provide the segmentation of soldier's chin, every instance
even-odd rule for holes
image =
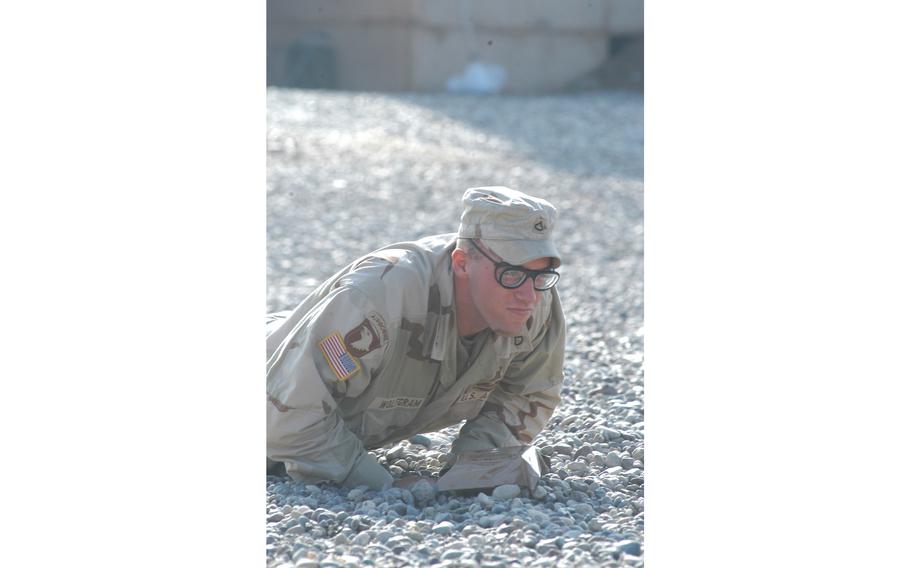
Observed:
[[[500,336],[508,337],[512,337],[520,335],[525,326],[519,326],[514,328],[492,328],[494,333]]]

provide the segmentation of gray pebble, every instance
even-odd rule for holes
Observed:
[[[372,541],[372,535],[369,531],[365,531],[358,534],[351,540],[352,544],[360,546],[366,546]]]
[[[305,533],[307,531],[306,527],[298,524],[290,527],[285,531],[286,534],[293,535],[297,535]]]
[[[502,522],[505,516],[501,514],[491,514],[480,518],[477,522],[478,525],[483,528],[489,528],[499,526]]]
[[[575,511],[580,514],[585,515],[591,515],[595,514],[595,510],[590,504],[586,503],[578,503],[575,507]]]
[[[498,499],[505,500],[514,498],[520,496],[520,486],[513,484],[508,484],[504,485],[501,485],[493,490],[493,498]]]
[[[549,515],[541,511],[535,509],[531,509],[528,513],[530,518],[535,522],[540,525],[546,525],[549,521]]]
[[[384,544],[391,550],[396,553],[400,553],[412,547],[414,543],[410,538],[402,535],[398,536],[394,536],[388,539]]]
[[[641,544],[637,542],[629,540],[624,540],[616,543],[616,548],[627,554],[630,554],[636,556],[641,556]]]
[[[420,445],[426,448],[431,448],[432,442],[429,437],[419,434],[410,438],[409,441],[410,443]]]
[[[612,440],[621,438],[622,434],[618,431],[614,429],[608,428],[603,429],[603,434],[606,439]]]
[[[433,499],[436,494],[436,486],[423,478],[410,487],[410,492],[417,504],[423,505]]]
[[[577,459],[591,454],[594,450],[592,446],[586,443],[576,451],[573,457]]]
[[[610,451],[607,455],[605,465],[611,468],[621,466],[622,460],[620,454],[615,451]]]
[[[448,560],[460,558],[465,555],[470,553],[470,551],[461,549],[453,549],[445,552],[440,556],[441,560]]]
[[[567,465],[567,468],[572,472],[581,475],[586,475],[588,471],[588,465],[584,461],[578,460],[572,462]]]

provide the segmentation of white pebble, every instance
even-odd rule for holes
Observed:
[[[454,526],[452,522],[447,521],[443,521],[433,526],[432,531],[434,533],[442,535],[449,535],[454,531]]]
[[[406,453],[406,447],[402,444],[398,444],[386,454],[386,460],[391,461],[396,460],[403,457]]]

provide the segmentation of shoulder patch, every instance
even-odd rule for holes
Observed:
[[[367,319],[373,324],[375,329],[379,331],[381,344],[385,344],[389,340],[389,336],[385,321],[381,315],[378,312],[372,311],[367,314]]]
[[[355,374],[360,370],[360,364],[348,350],[339,332],[334,332],[319,342],[319,346],[330,367],[340,381],[346,380]]]
[[[382,336],[374,323],[382,323],[381,317],[378,321],[371,316],[379,316],[375,312],[371,312],[369,316],[362,321],[359,325],[347,333],[344,338],[345,345],[355,357],[361,357],[377,349],[383,344],[387,342],[387,332]],[[385,331],[384,322],[381,329]]]

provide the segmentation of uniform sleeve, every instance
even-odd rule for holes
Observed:
[[[283,462],[288,473],[293,479],[312,482],[327,480],[351,487],[361,484],[378,490],[391,483],[391,476],[364,448],[357,436],[347,428],[338,410],[338,401],[345,397],[355,397],[366,389],[374,373],[378,372],[389,344],[386,315],[379,312],[364,293],[353,287],[343,287],[333,291],[309,311],[286,336],[267,362],[267,456],[273,460]]]
[[[545,426],[560,400],[560,391],[562,386],[565,339],[565,324],[560,305],[554,294],[549,317],[533,339],[534,349],[526,354],[516,357],[509,366],[504,377],[497,385],[477,416],[465,423],[453,445],[452,452],[456,454],[465,451],[481,451],[495,448],[528,444]]]

